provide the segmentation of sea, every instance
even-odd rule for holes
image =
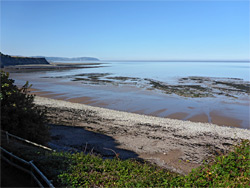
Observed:
[[[250,62],[179,62],[149,61],[100,61],[99,64],[87,66],[80,64],[85,62],[60,62],[63,63],[77,63],[85,68],[32,72],[25,72],[11,73],[10,76],[15,80],[17,85],[22,85],[28,80],[40,93],[44,92],[44,96],[50,97],[55,99],[72,100],[89,105],[130,112],[168,118],[179,119],[187,121],[203,122],[214,123],[223,126],[231,126],[249,129],[250,107],[249,93],[236,92],[232,97],[221,95],[202,97],[196,97],[184,96],[174,93],[169,93],[152,86],[152,81],[165,85],[188,85],[190,80],[192,85],[197,84],[196,80],[209,80],[206,84],[207,87],[214,82],[233,82],[242,83],[246,85],[250,84]]]
[[[144,78],[148,78],[155,79],[160,81],[172,83],[176,81],[176,79],[183,77],[193,76],[214,77],[234,78],[238,78],[242,79],[246,81],[250,81],[250,62],[175,62],[135,61],[102,61],[99,63],[103,63],[103,67],[92,70],[84,70],[84,72],[89,73],[94,73],[92,72],[101,73],[109,73],[113,76],[135,77]],[[82,70],[72,70],[70,71],[60,72],[61,77],[62,76],[80,74],[83,72]],[[72,62],[68,61],[63,61],[66,63],[85,63],[76,61]],[[57,73],[53,72],[52,75]]]

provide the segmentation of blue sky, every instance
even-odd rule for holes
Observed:
[[[189,59],[249,59],[250,42],[249,29],[250,20],[249,16],[249,1],[190,1],[185,1],[1,1],[1,52],[12,55],[34,56],[37,55],[49,56],[78,57],[85,56],[96,57],[105,60],[138,60]]]

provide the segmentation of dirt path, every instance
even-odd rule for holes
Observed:
[[[108,153],[104,148],[109,148],[114,150],[124,158],[133,157],[145,159],[164,167],[183,174],[190,172],[192,168],[198,167],[201,163],[215,152],[225,152],[229,149],[231,145],[243,139],[250,139],[250,130],[235,128],[223,127],[212,124],[204,123],[199,123],[148,116],[88,106],[86,105],[44,98],[40,97],[35,97],[35,103],[41,107],[47,109],[49,118],[51,123],[61,125],[68,125],[68,127],[56,126],[52,127],[52,135],[54,139],[52,144],[61,144],[68,147],[72,146],[83,150],[88,142],[90,147],[95,148],[96,152],[106,155],[111,155],[111,152]],[[78,128],[72,127],[77,126]]]

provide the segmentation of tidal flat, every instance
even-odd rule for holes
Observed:
[[[205,66],[206,70],[194,72],[190,69],[183,67],[182,72],[174,65],[176,69],[171,69],[172,64],[165,63],[159,64],[160,68],[152,67],[153,62],[150,65],[152,70],[149,69],[149,63],[113,63],[93,64],[67,65],[67,69],[48,70],[50,71],[43,70],[32,72],[12,71],[11,77],[16,80],[17,85],[22,85],[26,80],[30,81],[35,89],[34,94],[51,98],[64,100],[112,109],[154,116],[198,122],[206,122],[226,126],[231,126],[249,129],[249,105],[250,83],[244,71],[248,70],[247,64],[242,64],[243,75],[239,72],[239,76],[235,76],[235,72],[219,73],[211,71],[208,75],[209,70],[208,67],[213,70],[214,63]],[[220,64],[225,69],[230,65],[231,70],[235,66],[231,64]],[[160,72],[164,69],[166,73]],[[81,66],[78,69],[74,66]],[[180,65],[187,66],[185,63]],[[159,71],[155,73],[151,71]],[[175,75],[172,74],[175,70]]]
[[[155,89],[167,94],[174,94],[185,97],[197,98],[208,97],[215,97],[219,95],[229,97],[238,98],[238,95],[250,95],[250,83],[242,79],[234,78],[205,77],[192,77],[194,76],[189,77],[179,78],[177,84],[168,84],[167,82],[163,82],[152,79],[144,78],[129,77],[119,76],[111,76],[111,73],[86,73],[84,74],[78,74],[69,76],[43,77],[44,78],[71,78],[71,81],[81,81],[82,84],[96,84],[103,85],[107,84],[118,85],[131,84],[141,88],[143,87],[149,90]]]

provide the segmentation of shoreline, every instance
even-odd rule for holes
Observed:
[[[95,106],[104,107],[110,109],[118,110],[160,117],[198,122],[206,122],[224,126],[239,127],[249,129],[249,91],[250,83],[239,78],[221,77],[183,76],[175,80],[175,84],[152,79],[140,77],[131,77],[115,75],[104,68],[108,65],[101,63],[88,62],[85,63],[54,63],[50,65],[42,66],[47,67],[49,66],[51,71],[47,71],[38,65],[34,66],[31,70],[28,66],[22,66],[24,69],[17,70],[13,69],[11,74],[15,80],[18,80],[19,85],[27,80],[41,91],[34,94],[51,98],[58,99]],[[39,76],[35,71],[40,71]],[[92,70],[88,68],[98,68]]]
[[[178,112],[172,113],[166,116],[160,116],[160,115],[168,110],[167,108],[163,108],[146,114],[144,110],[137,110],[123,111],[126,112],[157,117],[174,119],[179,120],[195,122],[208,123],[212,123],[220,126],[237,127],[241,128],[240,127],[242,120],[231,117],[226,116],[221,114],[221,112],[215,110],[210,112],[209,114],[202,113],[196,114],[190,117],[190,113],[179,111],[181,112]],[[100,100],[98,100],[92,97],[87,96],[77,97],[63,97],[64,93],[55,93],[36,89],[32,89],[30,93],[38,96],[59,100],[82,104],[89,105],[97,107],[102,107],[107,108],[108,104],[108,102]],[[187,120],[186,117],[189,117]]]
[[[45,64],[39,64],[29,65],[31,64],[23,65],[19,65],[5,66],[3,69],[4,71],[12,73],[15,72],[21,72],[19,73],[28,72],[35,72],[46,71],[65,70],[77,69],[96,68],[103,67],[103,64],[105,64],[100,62],[78,63],[67,63],[55,62],[51,62],[53,63]]]
[[[66,137],[70,136],[73,130],[80,129],[94,133],[95,136],[89,137],[89,140],[79,141],[74,145],[74,139],[84,139],[84,133],[76,138],[73,133],[69,141],[62,146],[67,146],[84,147],[87,143],[91,144],[100,154],[103,147],[108,147],[116,151],[121,149],[135,153],[138,157],[146,160],[173,171],[184,174],[190,172],[192,168],[195,168],[202,164],[202,161],[205,160],[215,152],[225,152],[229,150],[232,145],[238,142],[242,139],[250,139],[250,131],[246,129],[224,127],[213,124],[177,120],[137,114],[90,106],[82,104],[40,97],[36,96],[34,101],[39,107],[47,110],[50,123],[57,125],[63,125],[65,131],[60,134],[52,129],[53,136],[58,138],[51,142],[64,142]],[[109,144],[100,139],[100,135],[104,135],[112,139],[115,145]]]

